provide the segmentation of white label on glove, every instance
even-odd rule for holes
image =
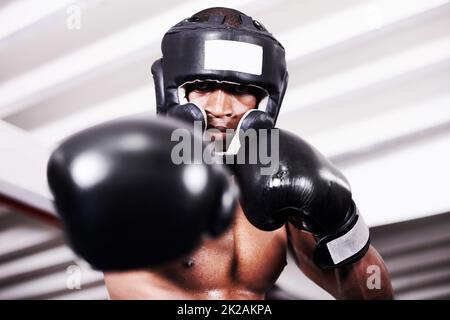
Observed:
[[[244,42],[225,40],[205,40],[204,67],[205,70],[226,70],[235,71],[257,75],[262,75],[263,57],[263,47],[253,44]]]
[[[358,219],[355,225],[345,234],[340,237],[330,241],[327,245],[329,253],[335,265],[359,252],[366,244],[369,238],[369,230],[364,221],[361,215],[358,215]]]

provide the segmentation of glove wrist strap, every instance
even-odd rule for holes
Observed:
[[[314,254],[314,260],[317,265],[324,269],[334,268],[355,262],[364,256],[368,249],[370,242],[369,230],[362,217],[359,213],[357,207],[353,204],[352,208],[353,212],[346,223],[333,233],[320,238],[317,244]]]

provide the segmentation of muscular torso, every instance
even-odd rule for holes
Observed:
[[[252,226],[247,220],[240,207],[238,207],[233,225],[224,235],[217,239],[206,239],[196,251],[174,262],[156,269],[116,273],[105,273],[105,280],[111,299],[264,299],[266,291],[271,288],[286,264],[287,239],[285,227],[272,232],[261,231]]]

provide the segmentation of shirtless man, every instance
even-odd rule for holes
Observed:
[[[291,219],[284,219],[279,223],[275,221],[259,223],[261,213],[267,206],[264,201],[272,201],[275,196],[270,195],[256,201],[265,207],[256,208],[246,204],[251,203],[259,187],[245,182],[250,180],[255,168],[245,168],[238,171],[235,182],[241,189],[241,205],[237,205],[229,228],[216,238],[204,237],[194,250],[184,252],[176,258],[155,266],[105,271],[103,276],[111,299],[264,299],[266,294],[273,286],[286,264],[287,251],[291,251],[300,270],[316,283],[338,299],[389,299],[393,297],[392,287],[383,260],[367,239],[348,256],[334,264],[329,258],[322,259],[317,253],[320,232],[314,232],[314,224],[304,227],[305,222],[299,222],[294,212]],[[249,79],[238,79],[244,73],[234,72],[235,78],[229,79],[223,74],[219,76],[212,73],[191,78],[178,78],[178,83],[170,83],[169,77],[177,71],[160,70],[165,66],[157,62],[153,68],[159,113],[178,118],[199,120],[206,119],[206,126],[221,131],[214,134],[216,139],[226,139],[225,129],[235,129],[239,126],[244,126],[249,117],[249,111],[261,108],[262,103],[266,104],[265,113],[274,126],[287,82],[287,73],[274,76],[273,82],[279,86],[271,92],[269,86],[265,87],[259,83],[249,84]],[[234,27],[236,31],[249,26],[244,23],[248,17],[235,10],[222,8],[211,8],[199,12],[189,19],[188,24],[210,22],[221,25],[218,29]],[[377,265],[381,271],[381,289],[370,290],[366,284],[368,275],[367,270],[368,265]],[[169,37],[163,45],[163,59],[170,60],[167,50],[171,50],[183,58],[190,59],[183,50],[186,43],[179,43],[179,48],[173,46],[174,40]],[[342,230],[341,235],[359,232],[355,226]],[[256,30],[266,32],[259,23],[250,20]],[[177,69],[177,64],[171,62],[166,68]],[[299,144],[299,148],[306,148],[301,142],[288,140],[292,143]],[[200,32],[210,32],[209,27],[200,27]],[[349,222],[347,212],[341,222]],[[317,157],[310,161],[322,161],[321,155]],[[153,255],[149,249],[141,255]],[[317,166],[330,166],[324,161]],[[164,239],[157,243],[164,248]],[[182,31],[176,30],[172,33],[177,36]],[[280,155],[291,152],[285,149]],[[181,107],[183,98],[187,104]],[[177,196],[174,188],[174,202]],[[286,67],[281,61],[281,69]],[[270,56],[278,57],[276,52]],[[169,236],[177,237],[176,233]],[[215,36],[209,39],[219,39]],[[334,231],[334,226],[329,227]]]

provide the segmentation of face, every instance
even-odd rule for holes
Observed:
[[[240,120],[245,113],[250,110],[256,108],[264,93],[259,89],[253,86],[242,85],[223,83],[219,83],[212,81],[197,81],[186,86],[186,96],[189,102],[193,102],[198,106],[204,109],[207,116],[207,129],[213,128],[220,131],[220,133],[213,133],[214,139],[226,139],[225,129],[236,129]]]

